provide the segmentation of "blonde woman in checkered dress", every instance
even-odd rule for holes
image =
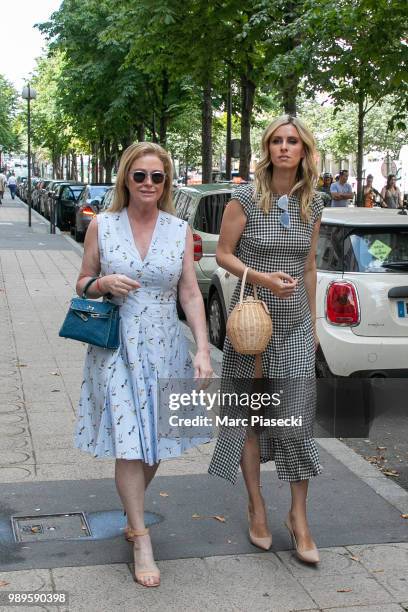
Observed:
[[[228,339],[225,341],[222,372],[224,380],[234,378],[302,379],[313,392],[314,386],[309,380],[315,378],[314,367],[317,342],[315,327],[315,312],[316,274],[315,255],[323,203],[314,189],[318,176],[315,162],[316,152],[314,138],[308,129],[296,118],[284,116],[275,120],[265,131],[262,140],[262,157],[255,170],[255,183],[238,187],[225,211],[217,251],[217,263],[232,274],[242,278],[245,267],[249,267],[245,295],[252,293],[252,283],[257,285],[260,298],[266,302],[273,320],[273,336],[261,360],[235,352]],[[308,526],[306,511],[306,502],[309,478],[321,472],[316,444],[309,435],[299,439],[272,436],[268,431],[255,432],[250,428],[231,432],[226,429],[220,433],[208,472],[235,482],[240,463],[248,493],[249,539],[260,548],[269,549],[272,543],[264,502],[260,489],[260,462],[275,461],[278,478],[290,483],[292,502],[285,523],[289,530],[298,557],[309,563],[318,563],[319,555]],[[298,395],[296,410],[314,414],[315,394],[307,391]],[[232,300],[231,310],[238,301],[241,283],[239,281]]]

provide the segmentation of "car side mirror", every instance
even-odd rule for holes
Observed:
[[[100,201],[101,200],[95,199],[91,201],[91,205],[97,207],[99,207],[100,203]]]

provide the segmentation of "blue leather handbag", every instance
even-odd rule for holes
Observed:
[[[94,277],[84,286],[82,297],[74,297],[71,301],[69,309],[63,324],[59,332],[59,336],[85,342],[100,347],[108,349],[117,349],[119,346],[119,307],[112,303],[86,299],[86,292],[90,285],[98,279]]]

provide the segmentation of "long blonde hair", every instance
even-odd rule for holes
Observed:
[[[119,212],[129,205],[129,190],[127,186],[128,174],[131,166],[136,159],[145,155],[155,155],[162,161],[164,169],[166,175],[164,185],[163,193],[158,203],[158,208],[170,214],[176,214],[173,202],[172,192],[173,176],[173,167],[171,158],[165,149],[156,143],[143,142],[130,145],[123,153],[120,162],[115,185],[113,201],[108,210],[110,212]]]
[[[257,163],[254,174],[255,178],[255,198],[263,212],[268,213],[271,207],[272,201],[272,195],[271,184],[273,173],[273,165],[270,157],[269,146],[270,140],[276,130],[280,127],[284,125],[290,124],[294,126],[299,134],[303,144],[305,155],[299,164],[296,176],[296,182],[288,195],[295,195],[299,198],[301,218],[305,221],[309,221],[310,215],[311,203],[314,195],[314,191],[318,178],[318,172],[316,162],[316,158],[317,152],[315,140],[312,133],[298,118],[287,115],[283,115],[274,120],[266,129],[263,134],[261,144],[262,153],[260,161]]]

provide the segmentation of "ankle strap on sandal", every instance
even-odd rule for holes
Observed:
[[[149,533],[149,529],[147,528],[145,528],[141,530],[135,530],[130,527],[126,527],[125,530],[126,536],[129,537],[134,537],[141,536],[145,535]]]

